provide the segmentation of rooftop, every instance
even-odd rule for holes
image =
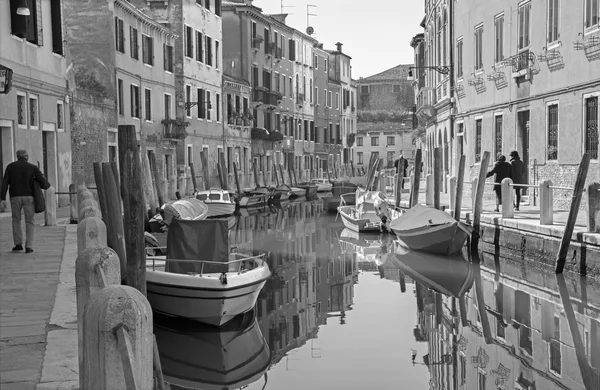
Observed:
[[[414,66],[413,64],[401,64],[389,69],[371,76],[360,78],[357,82],[360,84],[364,84],[372,82],[395,81],[406,81],[408,74],[408,68]]]

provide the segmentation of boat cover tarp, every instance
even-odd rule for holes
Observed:
[[[385,195],[379,191],[365,191],[360,188],[356,190],[356,209],[361,212],[374,211],[376,210],[375,204],[386,200]]]
[[[175,273],[186,273],[190,272],[203,273],[217,273],[228,271],[228,264],[210,264],[204,263],[203,269],[201,263],[189,263],[172,261],[168,259],[187,260],[201,260],[225,263],[229,262],[228,223],[226,219],[202,220],[183,220],[174,218],[170,224],[167,237],[167,253],[165,271]]]
[[[173,218],[186,219],[195,219],[207,214],[208,210],[207,206],[200,200],[193,198],[182,199],[164,204],[162,208],[163,219],[167,225],[169,224]]]
[[[392,221],[390,225],[392,229],[405,231],[449,223],[456,223],[457,221],[449,214],[441,210],[421,205],[415,205],[400,216]]]

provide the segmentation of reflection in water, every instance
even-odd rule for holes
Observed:
[[[229,239],[242,252],[266,252],[272,275],[260,294],[253,314],[236,320],[237,330],[223,335],[213,329],[208,343],[202,329],[195,332],[175,330],[175,326],[155,326],[163,368],[168,382],[191,388],[211,388],[210,383],[233,389],[248,383],[250,389],[360,388],[501,389],[599,389],[600,347],[600,288],[573,279],[555,276],[552,270],[535,269],[525,260],[503,259],[496,267],[493,256],[482,255],[481,262],[470,263],[464,257],[448,258],[409,252],[399,246],[391,235],[359,234],[344,229],[342,223],[324,215],[322,199],[310,202],[290,202],[270,208],[251,210],[239,216]],[[388,279],[401,285],[387,296],[373,283],[388,284]],[[376,370],[367,367],[369,362],[377,366]],[[355,288],[362,293],[355,298]]]

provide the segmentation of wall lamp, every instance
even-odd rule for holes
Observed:
[[[17,11],[15,12],[19,15],[24,16],[30,16],[30,11],[28,7],[27,2],[26,0],[19,0],[18,5]]]
[[[439,73],[446,75],[450,74],[450,68],[447,66],[423,66],[419,67],[409,67],[408,75],[407,80],[410,81],[414,81],[414,79],[412,69],[432,69]]]

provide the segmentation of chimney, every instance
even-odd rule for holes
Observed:
[[[323,45],[324,44],[320,43],[316,46],[320,49],[323,49]]]
[[[336,43],[337,51],[341,53],[342,52],[342,48],[343,44],[339,42]]]

